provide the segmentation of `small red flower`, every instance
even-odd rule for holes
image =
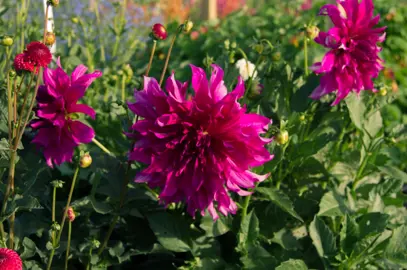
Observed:
[[[36,41],[35,41],[28,44],[27,48],[24,52],[24,54],[27,60],[31,62],[36,66],[46,67],[51,61],[52,59],[52,55],[48,47],[44,44],[40,42]]]
[[[22,270],[22,261],[18,254],[14,251],[10,249],[4,248],[0,248],[0,270]]]
[[[16,56],[14,60],[14,67],[17,73],[21,73],[22,71],[26,71],[33,72],[34,70],[34,65],[30,62],[25,61],[25,57],[24,53],[21,53]]]
[[[152,28],[152,34],[154,37],[155,38],[161,40],[165,40],[167,38],[168,34],[166,29],[162,24],[156,23],[158,24],[154,24]]]

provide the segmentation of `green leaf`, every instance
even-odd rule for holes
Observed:
[[[399,193],[402,189],[403,185],[403,181],[400,179],[389,179],[384,181],[378,185],[375,185],[375,190],[379,195],[384,197],[389,196],[390,196],[393,194]]]
[[[380,111],[376,111],[367,118],[364,123],[364,128],[365,130],[369,135],[372,138],[376,137],[376,136],[383,127],[383,120]]]
[[[345,253],[349,255],[352,251],[356,242],[357,242],[360,236],[360,231],[359,226],[356,222],[356,220],[347,214],[346,214],[344,220],[342,224],[342,228],[340,234],[340,242],[341,248]]]
[[[321,200],[320,205],[320,209],[318,213],[318,216],[328,216],[333,217],[338,216],[342,216],[345,214],[350,212],[344,200],[339,194],[335,193],[332,191],[325,193]]]
[[[250,247],[246,256],[241,257],[241,260],[244,266],[244,269],[251,270],[265,270],[274,269],[277,263],[275,258],[266,250],[262,247],[258,245],[255,245]]]
[[[187,223],[180,217],[170,214],[166,212],[160,212],[158,213],[153,213],[146,216],[148,220],[151,228],[162,246],[167,249],[176,252],[186,252],[191,250],[191,242],[189,234],[189,227]]]
[[[240,248],[248,249],[247,248],[248,246],[253,245],[256,241],[259,234],[259,221],[253,209],[242,221],[239,234],[239,244]]]
[[[282,229],[273,235],[275,236],[270,240],[273,242],[278,244],[282,247],[287,250],[297,250],[301,248],[301,247],[298,241],[293,235],[292,231],[288,230],[285,228]]]
[[[27,196],[17,195],[19,194],[15,195],[15,199],[9,203],[8,202],[6,213],[5,215],[1,217],[0,221],[4,221],[6,219],[14,213],[20,211],[31,211],[35,209],[43,209],[43,208],[37,199],[31,196]]]
[[[386,227],[388,223],[389,217],[389,215],[380,213],[372,212],[373,213],[368,213],[359,217],[356,221],[359,226],[360,230],[360,239],[362,239],[367,236],[370,235],[374,235],[383,232]]]
[[[407,183],[407,173],[406,173],[395,167],[391,166],[386,166],[386,165],[384,166],[380,166],[378,167],[380,171],[389,176],[395,179],[397,179],[401,180],[405,183]]]
[[[298,112],[303,112],[307,110],[311,101],[310,102],[309,96],[315,88],[319,85],[320,81],[320,77],[314,74],[312,74],[307,78],[307,82],[295,92],[290,101],[292,110]]]
[[[98,213],[103,214],[107,214],[113,211],[114,210],[112,206],[108,203],[106,202],[98,201],[95,197],[97,188],[98,188],[100,181],[102,177],[101,173],[97,172],[98,173],[93,174],[91,178],[92,188],[90,198],[90,200],[94,210]]]
[[[362,102],[362,97],[358,97],[355,93],[351,93],[345,100],[346,103],[348,108],[350,117],[352,121],[359,130],[363,130],[363,126],[364,116],[366,109],[366,107],[363,101]]]
[[[266,197],[266,199],[270,200],[271,201],[285,211],[300,221],[303,222],[302,218],[298,215],[294,209],[293,203],[292,202],[288,196],[281,191],[274,188],[264,188],[260,187],[262,188],[257,188],[256,191],[257,191]]]
[[[406,242],[407,236],[407,225],[403,225],[395,229],[388,245],[385,251],[385,257],[389,260],[405,268],[407,267],[407,240]]]
[[[205,230],[207,236],[214,237],[216,237],[222,235],[226,233],[230,230],[232,220],[229,215],[228,217],[221,216],[214,222],[211,216],[210,215],[206,215],[202,218],[200,226],[203,230]]]
[[[21,259],[25,260],[32,257],[36,254],[36,248],[37,248],[34,242],[30,239],[26,237],[24,237],[22,245],[23,245],[24,249],[24,250],[20,255]]]
[[[308,268],[306,264],[301,260],[297,260],[291,259],[289,260],[284,262],[279,265],[276,269],[277,270],[308,270]]]
[[[316,249],[318,253],[321,258],[328,258],[332,256],[336,255],[336,245],[335,238],[332,232],[326,224],[317,216],[315,216],[309,227],[310,236]]]

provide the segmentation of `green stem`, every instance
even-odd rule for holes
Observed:
[[[72,223],[70,220],[68,223],[68,236],[66,252],[65,261],[65,270],[69,269],[68,268],[68,264],[70,248],[71,240],[72,224]]]
[[[355,191],[358,184],[362,178],[363,172],[368,162],[369,157],[368,154],[368,150],[365,157],[364,157],[362,162],[357,172],[356,177],[354,181],[352,186],[352,190]]]
[[[151,52],[149,61],[147,69],[145,73],[145,76],[148,76],[149,73],[152,65],[153,59],[155,53],[157,41],[155,40],[153,40],[153,46]]]
[[[54,224],[55,220],[55,216],[56,200],[56,186],[54,186],[53,189],[52,207],[52,224]],[[55,232],[56,231],[52,230],[52,243],[54,247],[55,245]]]
[[[287,143],[283,146],[282,151],[282,157],[280,162],[279,165],[276,187],[279,191],[283,178],[284,178],[282,175],[282,170],[284,157],[286,149],[288,145],[288,143]]]
[[[251,195],[247,195],[249,196],[246,196],[243,203],[242,208],[241,222],[242,224],[245,219],[247,215],[247,212],[250,200],[251,199]]]
[[[168,52],[167,55],[164,67],[162,72],[161,74],[160,81],[159,83],[161,87],[164,78],[168,65],[171,53],[177,37],[179,32],[180,32],[181,28],[180,26],[177,32],[174,36],[171,42],[171,44]]]
[[[103,62],[103,64],[106,60],[105,55],[105,51],[103,39],[103,33],[102,33],[100,25],[101,25],[100,19],[99,8],[99,0],[96,0],[95,7],[95,12],[97,24],[99,26],[98,29],[99,35],[98,33],[99,38],[100,50],[101,62]]]
[[[119,215],[117,214],[116,214],[113,219],[110,225],[106,235],[103,242],[98,251],[97,255],[100,256],[106,247],[110,238],[111,235],[113,231],[115,226],[119,219]]]
[[[47,267],[47,270],[50,270],[51,268],[53,257],[55,253],[55,250],[58,245],[60,241],[61,236],[63,231],[64,226],[67,216],[68,211],[71,201],[73,193],[74,187],[75,189],[75,184],[78,176],[80,167],[78,165],[76,169],[77,170],[75,170],[71,186],[69,195],[68,196],[67,202],[62,219],[60,226],[60,230],[57,237],[55,244],[55,245],[51,251]]]
[[[306,36],[304,39],[304,63],[305,75],[307,76],[309,75],[308,60],[308,39]]]
[[[92,141],[94,143],[103,151],[107,154],[113,157],[115,157],[115,155],[110,151],[101,143],[95,138],[93,138]]]
[[[89,259],[87,263],[86,270],[89,270],[90,269],[92,254],[93,249],[92,246],[89,250]]]
[[[11,146],[12,142],[13,126],[12,128],[13,111],[12,106],[13,102],[12,97],[12,91],[10,81],[10,76],[8,70],[7,72],[7,91],[8,111],[8,122],[9,142],[9,146]],[[8,56],[10,48],[9,47],[6,47],[6,53]],[[9,62],[7,59],[6,69],[10,68],[9,67]]]
[[[126,82],[125,84],[126,80],[126,75],[124,75],[122,76],[121,85],[121,101],[124,103],[126,100],[126,94],[125,90]]]

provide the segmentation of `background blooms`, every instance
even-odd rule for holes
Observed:
[[[203,215],[206,208],[214,219],[218,218],[218,211],[224,215],[236,213],[237,207],[227,192],[232,191],[244,196],[251,194],[246,189],[255,188],[255,183],[265,180],[269,175],[258,175],[248,170],[270,160],[272,157],[264,145],[272,140],[260,137],[259,134],[265,133],[270,121],[267,117],[252,113],[246,113],[246,109],[236,101],[244,95],[244,84],[240,77],[236,88],[229,94],[223,82],[223,71],[218,65],[213,65],[213,71],[209,82],[202,68],[192,66],[192,87],[196,96],[186,100],[187,84],[176,81],[173,74],[166,82],[167,95],[163,92],[155,79],[146,77],[144,83],[144,90],[135,92],[135,103],[128,106],[134,113],[144,118],[132,126],[137,135],[129,135],[137,140],[134,147],[130,152],[129,158],[150,165],[136,177],[136,182],[147,182],[149,186],[161,188],[160,199],[166,204],[182,201],[186,201],[188,214],[194,216],[197,209]]]
[[[256,78],[257,76],[257,71],[255,71],[256,67],[254,64],[247,60],[243,58],[239,60],[238,60],[235,65],[236,67],[239,71],[239,73],[243,80],[244,81],[248,80],[251,77]]]
[[[23,71],[33,72],[34,70],[38,73],[38,67],[46,67],[51,62],[52,58],[51,52],[47,46],[40,42],[35,41],[28,44],[27,48],[24,52],[17,55],[14,60],[14,67],[17,73],[21,73]]]
[[[96,71],[86,75],[87,68],[83,65],[77,66],[70,76],[66,74],[59,61],[57,63],[58,67],[54,70],[47,67],[44,71],[44,84],[38,89],[36,115],[38,118],[31,123],[31,127],[38,132],[32,142],[42,149],[47,163],[51,168],[54,163],[58,165],[67,161],[71,161],[75,147],[82,143],[89,143],[94,137],[94,130],[81,122],[72,120],[72,114],[77,113],[83,113],[90,116],[94,119],[96,114],[92,108],[85,104],[78,104],[79,99],[83,97],[87,88],[94,80],[102,75],[101,71]]]
[[[320,11],[319,15],[328,15],[331,19],[334,25],[328,32],[320,32],[315,41],[325,47],[330,49],[326,54],[321,62],[315,63],[312,69],[318,74],[323,74],[320,84],[311,95],[311,98],[318,99],[322,96],[328,94],[337,90],[336,98],[332,105],[336,105],[352,91],[358,93],[362,90],[373,90],[374,86],[372,80],[378,76],[379,72],[383,67],[383,60],[378,55],[381,49],[376,43],[383,42],[385,38],[385,27],[377,28],[373,27],[379,23],[380,15],[373,17],[373,10],[374,8],[372,0],[362,0],[359,4],[358,0],[345,0],[343,1],[337,1],[337,6],[330,4],[323,6]]]

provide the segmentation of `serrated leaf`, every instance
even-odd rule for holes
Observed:
[[[352,251],[355,244],[359,238],[360,236],[359,226],[356,222],[356,220],[347,214],[346,214],[344,220],[342,224],[342,228],[340,234],[340,242],[341,248],[345,253],[349,255]]]
[[[191,250],[189,232],[189,227],[185,220],[180,217],[164,212],[160,212],[147,215],[148,220],[151,228],[162,246],[167,249],[176,252],[186,252]]]
[[[289,260],[284,262],[279,265],[276,269],[277,270],[308,270],[308,268],[306,264],[301,260],[297,260],[291,259]]]
[[[395,229],[388,245],[385,251],[385,257],[389,260],[404,267],[407,267],[407,240],[406,242],[407,236],[407,225],[403,225]]]
[[[365,118],[364,127],[365,131],[368,133],[371,138],[377,137],[376,136],[383,127],[383,120],[380,111],[377,111],[372,114],[366,119]]]
[[[378,167],[380,171],[381,171],[392,178],[402,180],[406,185],[407,181],[407,173],[406,173],[395,167],[391,166],[386,166],[380,166]]]
[[[259,221],[253,209],[246,217],[242,220],[239,234],[239,244],[240,248],[248,249],[248,246],[253,245],[256,241],[259,234]]]
[[[368,213],[358,218],[357,218],[356,222],[358,223],[360,230],[360,238],[362,239],[368,235],[372,235],[383,232],[386,227],[388,223],[389,217],[389,215],[375,212],[376,213]]]
[[[273,242],[278,244],[286,250],[297,250],[301,248],[301,247],[298,241],[293,235],[293,233],[285,228],[282,229],[273,235],[275,236],[270,240]]]
[[[393,194],[399,193],[402,189],[403,185],[403,181],[400,179],[389,179],[384,181],[378,185],[375,186],[375,191],[381,196],[389,196]]]
[[[328,216],[333,217],[338,216],[342,216],[345,214],[350,212],[344,200],[339,194],[335,193],[332,191],[325,193],[321,200],[320,205],[319,204],[320,209],[317,215],[320,216]]]
[[[262,247],[258,245],[255,245],[250,247],[246,256],[241,257],[241,260],[244,266],[244,269],[253,270],[265,270],[274,269],[277,263],[275,258],[266,250]]]
[[[214,237],[216,237],[222,235],[226,233],[230,230],[232,220],[229,215],[228,217],[221,216],[214,222],[211,216],[210,215],[206,215],[202,218],[200,226],[203,230],[205,230],[207,236]]]
[[[309,227],[310,236],[316,249],[318,253],[321,258],[328,258],[332,256],[336,255],[336,245],[335,238],[332,232],[326,224],[317,216],[315,216]]]
[[[37,248],[34,242],[30,239],[26,237],[24,237],[22,244],[23,248],[24,246],[24,251],[20,254],[21,259],[25,260],[32,257],[36,254],[36,248]]]
[[[352,121],[359,130],[363,130],[363,124],[364,116],[366,109],[366,107],[363,101],[361,100],[362,98],[357,96],[355,93],[351,93],[345,100],[346,104],[348,108],[350,117]]]
[[[266,197],[266,199],[270,200],[271,201],[285,211],[300,221],[303,222],[302,218],[298,215],[294,209],[293,203],[289,197],[281,191],[274,188],[257,188],[256,191],[257,191]]]

